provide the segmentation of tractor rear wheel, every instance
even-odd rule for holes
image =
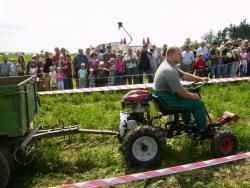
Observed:
[[[211,148],[214,153],[216,157],[221,157],[230,155],[234,154],[237,148],[237,138],[235,134],[229,131],[220,131],[215,134],[212,143]]]
[[[13,168],[13,161],[11,157],[11,155],[5,146],[1,145],[0,146],[0,187],[6,187],[11,176]]]
[[[123,143],[123,147],[124,155],[126,162],[129,166],[150,167],[155,166],[160,164],[164,156],[166,148],[166,142],[165,138],[162,133],[159,129],[154,127],[145,125],[146,126],[140,126],[136,127],[128,132],[124,138]]]

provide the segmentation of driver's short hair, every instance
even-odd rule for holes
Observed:
[[[167,53],[167,57],[171,54],[172,54],[178,51],[181,51],[179,47],[175,46],[172,46],[168,48]]]

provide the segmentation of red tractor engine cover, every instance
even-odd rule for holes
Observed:
[[[149,93],[147,92],[149,91],[143,90],[135,90],[131,91],[124,95],[123,100],[124,101],[149,101],[150,99],[151,98]]]

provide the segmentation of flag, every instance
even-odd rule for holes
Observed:
[[[125,37],[124,36],[123,43],[123,44],[127,44]]]
[[[144,45],[145,43],[145,39],[143,38],[142,44]]]
[[[151,43],[149,37],[147,37],[147,44],[150,44]]]

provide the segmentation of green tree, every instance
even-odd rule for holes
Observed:
[[[211,45],[213,40],[217,39],[216,38],[216,35],[214,34],[212,30],[208,31],[210,32],[204,34],[201,38],[202,38],[202,40],[206,41],[206,43]]]
[[[229,39],[236,40],[238,38],[246,39],[250,39],[250,26],[246,19],[242,20],[239,25],[231,24],[227,27],[218,31],[217,35],[217,39],[220,41],[222,41],[226,38],[231,38]]]

